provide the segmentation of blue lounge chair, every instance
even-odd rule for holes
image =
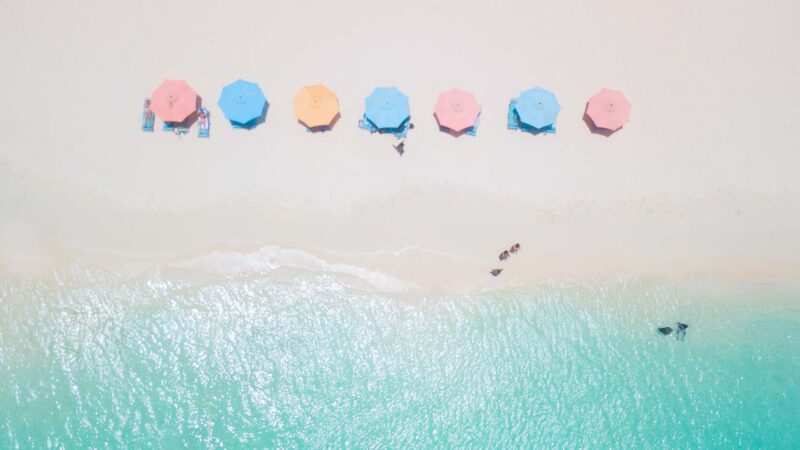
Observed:
[[[372,122],[367,119],[366,115],[364,115],[359,121],[359,128],[369,131],[372,133],[378,132],[379,130]]]
[[[141,127],[143,132],[154,132],[154,124],[155,116],[153,112],[151,111],[149,106],[150,100],[149,98],[145,98],[143,105],[142,119],[142,123]]]
[[[209,138],[210,134],[210,113],[206,108],[202,107],[198,109],[198,138]],[[205,116],[205,123],[201,117],[200,119],[201,114]]]

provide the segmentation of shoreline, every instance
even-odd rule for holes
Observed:
[[[34,176],[23,177],[18,174],[0,180],[0,188],[5,189],[6,219],[0,221],[0,268],[1,272],[44,273],[80,260],[90,266],[168,264],[222,252],[239,252],[246,257],[268,247],[304,252],[310,258],[319,258],[322,266],[346,265],[390,277],[427,293],[478,292],[486,288],[523,285],[549,279],[630,276],[689,279],[697,275],[755,281],[766,279],[793,280],[800,272],[800,240],[795,239],[795,224],[800,222],[800,194],[753,193],[733,188],[705,194],[600,195],[562,199],[496,197],[496,193],[440,186],[336,202],[338,210],[316,205],[290,207],[276,197],[223,204],[216,202],[186,202],[183,210],[158,210],[158,206],[117,204],[65,182],[51,184],[49,189]],[[502,265],[497,257],[501,251],[517,241],[522,244],[521,252]],[[495,279],[487,272],[498,266],[506,269]]]

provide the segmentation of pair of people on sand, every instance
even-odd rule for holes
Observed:
[[[515,244],[511,246],[508,250],[504,250],[499,256],[499,261],[504,262],[508,260],[512,254],[517,254],[521,247],[519,243],[515,243]],[[502,273],[503,268],[497,268],[490,271],[490,274],[496,277]]]

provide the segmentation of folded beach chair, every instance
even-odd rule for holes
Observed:
[[[520,124],[519,117],[515,109],[516,104],[518,99],[512,99],[509,104],[508,110],[507,123],[507,129],[512,130],[520,129]]]
[[[154,126],[155,116],[149,106],[150,98],[145,98],[143,105],[142,119],[142,123],[141,127],[143,132],[154,132]]]

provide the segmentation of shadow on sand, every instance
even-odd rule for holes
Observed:
[[[592,134],[600,135],[605,137],[609,137],[615,133],[623,128],[623,126],[616,130],[611,130],[595,126],[591,118],[589,117],[587,112],[588,108],[588,103],[587,101],[582,119],[586,124]]]

